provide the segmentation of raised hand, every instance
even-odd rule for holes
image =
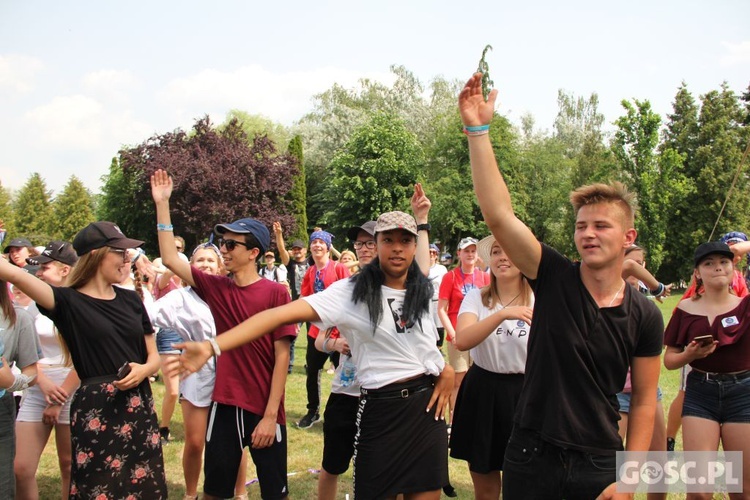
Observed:
[[[431,202],[424,192],[421,182],[414,185],[414,193],[410,201],[413,214],[418,224],[427,223],[429,211],[431,207]]]
[[[465,126],[477,126],[489,124],[493,117],[494,113],[497,90],[492,90],[489,95],[488,100],[485,102],[482,90],[482,73],[475,73],[468,81],[462,90],[459,95],[459,111],[463,122]]]
[[[275,221],[272,225],[272,229],[276,237],[282,237],[283,233],[282,231],[282,227],[279,221]]]
[[[171,177],[163,169],[157,169],[151,177],[151,184],[152,196],[155,203],[166,201],[170,199],[173,187],[173,183]]]

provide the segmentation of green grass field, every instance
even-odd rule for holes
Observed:
[[[315,472],[319,469],[322,452],[322,423],[318,423],[308,430],[300,430],[294,425],[304,414],[306,410],[305,376],[303,367],[307,336],[303,334],[298,337],[296,348],[297,358],[293,372],[288,378],[286,390],[286,403],[288,438],[288,462],[290,497],[302,499],[315,498],[317,489],[317,476]],[[164,454],[170,498],[181,499],[184,494],[183,476],[181,462],[183,438],[182,416],[178,407],[171,423],[172,442],[164,448]],[[43,455],[38,474],[41,499],[59,498],[59,475],[53,438],[51,439]],[[473,488],[466,463],[450,459],[450,478],[460,498],[473,498]],[[664,394],[665,413],[679,387],[679,371],[668,371],[662,367],[660,385]],[[351,470],[340,479],[339,497],[343,499],[352,489]],[[678,296],[667,299],[664,304],[659,304],[666,322],[678,301]],[[322,377],[323,407],[327,399],[332,376],[324,372]],[[160,380],[153,385],[158,414],[164,389]],[[260,498],[258,483],[248,485],[249,498]],[[256,477],[251,462],[247,475],[249,481]],[[681,449],[681,441],[678,437],[678,449]],[[202,478],[199,483],[199,491],[202,484]],[[675,495],[669,498],[681,498]]]

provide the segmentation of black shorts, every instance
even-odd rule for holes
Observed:
[[[502,470],[505,451],[513,426],[513,418],[524,380],[524,374],[501,374],[484,370],[475,363],[469,369],[459,389],[452,424],[450,457],[468,461],[470,471],[481,474]]]
[[[205,476],[204,493],[221,498],[233,498],[234,488],[244,446],[249,447],[252,460],[256,467],[262,499],[279,499],[288,496],[287,469],[287,441],[285,425],[277,425],[276,438],[270,448],[252,449],[252,432],[263,417],[237,407],[213,402],[210,411],[206,439],[204,472]]]
[[[439,490],[448,482],[447,429],[444,420],[435,420],[435,406],[429,412],[425,412],[433,391],[431,377],[423,377],[403,383],[395,383],[373,392],[392,394],[405,394],[408,389],[408,397],[394,397],[390,399],[380,399],[363,394],[360,401],[357,417],[358,429],[355,441],[354,474],[354,492],[357,499],[379,499],[396,495]]]
[[[354,443],[356,432],[356,419],[360,398],[343,394],[331,393],[325,409],[323,426],[324,434],[324,443],[322,467],[328,474],[338,475],[347,471],[354,452]]]

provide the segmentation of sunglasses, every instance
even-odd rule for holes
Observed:
[[[238,240],[226,239],[221,238],[219,241],[219,247],[223,246],[230,252],[234,250],[238,246],[236,245],[241,245],[245,247],[245,248],[249,248],[247,244]]]

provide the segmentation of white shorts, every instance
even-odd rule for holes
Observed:
[[[37,422],[41,423],[43,414],[48,405],[44,396],[38,385],[34,385],[24,391],[19,410],[16,420],[22,422]],[[72,369],[68,367],[46,367],[40,366],[39,369],[44,371],[45,375],[58,385],[62,385],[68,374]],[[73,394],[70,394],[68,399],[62,408],[58,418],[58,424],[70,425],[70,407]]]

